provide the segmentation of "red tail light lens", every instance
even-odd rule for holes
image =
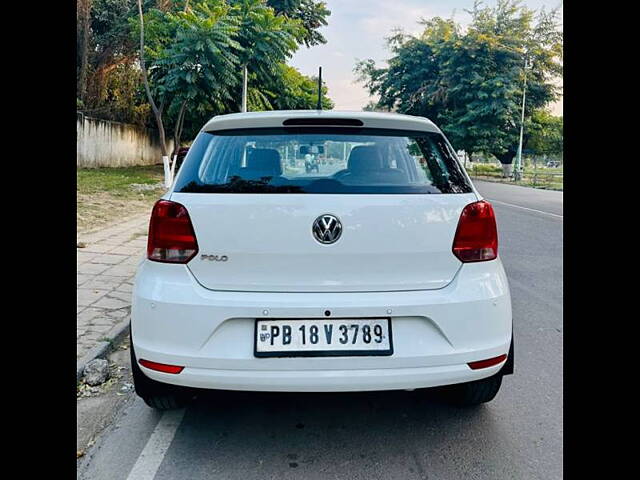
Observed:
[[[182,366],[178,366],[170,365],[149,361],[144,359],[140,359],[139,364],[147,368],[157,371],[173,374],[178,374],[185,368]]]
[[[198,253],[198,247],[196,237],[189,215],[185,207],[178,203],[160,199],[155,205],[152,212],[149,229],[147,252],[149,260],[167,263],[187,263]]]
[[[499,356],[484,360],[473,362],[468,363],[468,365],[471,369],[475,370],[479,369],[486,368],[496,365],[506,360],[507,356],[508,355],[504,354]]]
[[[498,249],[498,243],[496,223],[493,209],[490,203],[483,200],[469,204],[462,211],[458,224],[452,250],[455,256],[463,262],[476,262],[493,260],[497,257]]]

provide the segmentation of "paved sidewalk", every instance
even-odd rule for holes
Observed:
[[[145,253],[149,216],[149,212],[127,217],[121,222],[103,229],[84,234],[78,234],[76,241],[86,243],[86,248],[77,248],[77,360],[81,358],[100,341],[112,337],[111,332],[115,332],[129,317],[133,280],[137,265]]]

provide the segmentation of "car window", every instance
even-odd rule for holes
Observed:
[[[193,144],[177,179],[175,192],[210,193],[467,193],[472,191],[451,148],[440,133],[371,129],[315,128],[246,129],[221,132],[201,132]]]

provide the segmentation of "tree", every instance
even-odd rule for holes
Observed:
[[[400,30],[396,30],[387,40],[392,55],[386,68],[377,68],[373,60],[365,60],[357,63],[355,70],[360,81],[364,81],[371,94],[380,96],[377,107],[409,114],[427,116],[436,121],[445,107],[442,85],[444,80],[441,73],[441,65],[446,57],[439,53],[443,46],[455,33],[455,24],[451,21],[436,18],[424,23],[425,29],[420,37],[413,37],[405,34]]]
[[[270,99],[271,106],[275,109],[280,110],[298,110],[315,109],[317,106],[318,92],[318,81],[317,77],[310,77],[303,75],[296,69],[285,64],[280,64],[278,73],[270,84],[266,86],[266,94]],[[334,105],[327,95],[328,91],[326,86],[322,86],[322,109],[332,109]]]
[[[154,126],[159,132],[163,152],[163,164],[169,163],[165,180],[169,182],[177,151],[183,136],[193,137],[204,122],[213,115],[238,111],[241,86],[241,60],[249,66],[249,85],[247,102],[252,110],[266,110],[276,108],[315,108],[317,96],[315,80],[285,65],[285,61],[306,40],[311,43],[320,41],[313,32],[323,23],[308,11],[321,11],[324,3],[313,0],[297,0],[273,2],[280,10],[276,11],[264,0],[78,0],[77,108],[105,119]],[[332,108],[332,102],[327,98],[325,86],[323,102],[324,108]],[[174,152],[168,152],[168,140],[172,136],[174,141]],[[319,17],[329,15],[328,10]]]
[[[140,64],[145,91],[155,119],[159,133],[160,139],[160,145],[162,156],[162,161],[164,169],[164,175],[165,187],[169,188],[171,185],[169,160],[167,154],[166,135],[162,115],[162,103],[159,109],[152,94],[149,80],[146,68],[145,56],[144,33],[144,17],[143,13],[142,0],[138,0],[138,7],[140,23]]]
[[[131,83],[140,84],[140,72],[136,65],[136,44],[130,33],[128,18],[137,15],[136,0],[78,0],[79,26],[83,36],[78,36],[78,97],[82,99],[82,109],[90,114],[95,113],[106,119],[129,122],[136,121],[145,121],[143,112],[146,111],[144,98],[137,90],[128,88]],[[152,0],[145,0],[142,5],[146,11],[152,4]]]
[[[95,114],[105,119],[144,125],[155,123],[150,115],[151,110],[142,87],[141,72],[138,63],[139,49],[138,0],[78,0],[78,98],[83,100],[78,103],[79,108],[89,114]],[[175,12],[182,10],[189,2],[185,0],[142,0],[142,9],[145,14],[156,11],[161,13],[170,11]],[[89,29],[83,30],[83,15],[81,6],[90,4]],[[87,59],[84,69],[82,59],[85,52]],[[83,42],[83,32],[88,34],[88,40]]]
[[[548,156],[557,156],[561,157],[563,153],[563,117],[557,117],[544,110],[538,110],[533,112],[532,116],[527,128],[530,133],[527,145],[528,149],[535,154],[541,155],[546,158]]]
[[[86,92],[88,71],[90,34],[91,34],[90,26],[91,22],[91,12],[92,0],[77,0],[77,33],[78,71],[77,96],[83,104],[86,99]]]
[[[237,40],[240,45],[236,52],[243,75],[243,82],[248,83],[249,72],[258,84],[266,84],[277,72],[278,65],[292,55],[298,47],[298,42],[303,38],[304,30],[300,21],[276,14],[273,8],[269,7],[265,0],[233,0],[232,4],[235,8],[230,12],[238,18],[239,27]],[[267,98],[258,90],[253,90],[254,102],[268,104]],[[241,110],[246,111],[247,98],[243,88],[241,98]]]
[[[219,1],[197,2],[191,7],[185,5],[185,11],[175,13],[167,12],[166,18],[175,34],[173,40],[155,61],[156,88],[171,97],[168,113],[175,115],[174,140],[174,150],[172,154],[172,177],[176,162],[187,109],[196,109],[209,108],[213,105],[220,107],[227,101],[232,100],[232,90],[237,84],[237,76],[235,72],[238,66],[238,56],[233,52],[240,47],[235,39],[239,28],[237,17],[229,15],[230,9],[229,4]]]
[[[491,153],[505,165],[510,165],[516,153],[519,139],[520,117],[525,57],[533,61],[533,69],[527,72],[527,89],[525,116],[557,99],[559,91],[552,79],[562,74],[562,35],[557,23],[557,11],[535,13],[513,1],[499,0],[495,8],[481,7],[477,1],[470,13],[473,19],[465,32],[452,20],[445,20],[438,17],[422,22],[425,28],[421,36],[415,37],[396,32],[388,41],[393,55],[385,68],[378,68],[372,60],[361,61],[354,68],[371,93],[380,95],[379,105],[404,113],[429,117],[440,125],[457,149],[464,149],[470,156],[474,153]]]
[[[149,51],[152,62],[147,72],[145,54],[144,17],[141,0],[138,0],[140,40],[140,64],[145,91],[154,116],[159,133],[165,176],[165,185],[168,189],[173,181],[177,150],[188,103],[197,101],[209,103],[231,98],[229,91],[236,79],[232,72],[237,68],[238,59],[234,52],[240,45],[234,40],[239,26],[237,19],[230,15],[231,7],[223,0],[208,0],[184,6],[185,11],[179,12],[154,10],[150,12],[152,31]],[[165,117],[165,106],[175,116],[173,161],[170,165],[166,142]]]
[[[480,8],[477,2],[472,11],[472,22],[458,54],[469,56],[468,62],[451,62],[445,75],[453,80],[453,98],[466,103],[467,112],[453,118],[459,135],[460,130],[467,129],[477,150],[492,154],[504,165],[510,165],[516,155],[519,139],[522,91],[524,87],[524,60],[532,61],[533,68],[527,72],[525,119],[533,110],[542,108],[558,98],[558,88],[550,79],[562,75],[562,35],[557,26],[557,11],[546,12],[542,9],[535,18],[534,11],[519,6],[518,2],[500,1],[495,8]],[[457,78],[452,72],[457,67]]]
[[[300,39],[307,47],[320,44],[325,44],[326,40],[322,34],[317,30],[321,27],[327,25],[327,17],[332,13],[327,9],[326,2],[313,0],[268,0],[268,5],[274,9],[276,13],[301,21],[304,30]]]

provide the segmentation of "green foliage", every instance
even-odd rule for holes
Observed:
[[[522,178],[516,183],[520,185],[543,189],[556,190],[563,191],[563,170],[555,168],[541,168],[539,163],[538,169],[528,168],[524,169]],[[513,182],[510,178],[504,177],[503,168],[494,164],[484,164],[476,162],[467,166],[467,173],[473,178],[500,183]]]
[[[485,175],[502,176],[503,172],[501,167],[493,164],[484,164],[476,162],[471,166],[471,172],[475,175]]]
[[[96,49],[97,56],[103,55],[108,52],[115,54],[132,54],[135,49],[135,43],[131,38],[129,34],[130,24],[129,26],[128,18],[136,14],[136,0],[93,0],[92,4],[91,25],[92,35]],[[154,2],[144,2],[146,8],[149,8]]]
[[[172,32],[172,40],[164,45],[162,50],[156,52],[155,59],[149,70],[156,91],[161,98],[170,97],[174,105],[186,101],[191,104],[199,102],[218,103],[232,98],[231,89],[238,83],[237,72],[238,56],[233,52],[239,48],[239,44],[234,38],[238,31],[239,25],[236,17],[229,15],[229,6],[222,0],[208,0],[194,4],[187,12],[166,13],[163,24],[168,32]],[[165,36],[161,38],[160,44],[164,43]]]
[[[529,118],[534,110],[540,109],[558,98],[559,92],[552,79],[562,74],[562,34],[559,30],[556,11],[535,13],[513,1],[500,0],[494,8],[482,7],[477,1],[470,13],[473,19],[465,32],[452,20],[445,20],[437,17],[421,23],[426,27],[420,36],[415,37],[396,32],[388,40],[393,55],[386,68],[378,68],[372,60],[360,61],[355,69],[371,93],[380,96],[378,107],[430,118],[440,125],[457,149],[473,152],[494,154],[502,163],[510,163],[515,155],[519,138],[520,118],[525,56],[533,63],[533,68],[527,72],[527,90],[525,114]]]
[[[325,1],[307,0],[267,0],[268,5],[274,9],[276,13],[286,16],[290,18],[300,20],[304,30],[301,37],[302,42],[308,47],[320,44],[325,44],[326,40],[322,34],[317,31],[320,27],[327,25],[327,17],[332,13],[328,10]]]
[[[377,102],[373,101],[370,101],[363,107],[362,108],[363,111],[376,111],[378,107]]]
[[[258,82],[268,81],[277,71],[277,65],[291,56],[298,49],[298,42],[303,40],[304,30],[300,21],[276,14],[274,10],[266,4],[265,0],[232,0],[231,4],[235,7],[229,12],[235,17],[239,25],[237,40],[240,46],[236,51],[240,66],[247,66]]]
[[[286,65],[285,61],[301,46],[326,42],[316,30],[325,24],[329,13],[324,2],[315,0],[191,0],[186,8],[186,0],[143,0],[145,59],[152,95],[162,112],[163,122],[168,134],[177,129],[180,111],[186,104],[183,125],[185,137],[192,137],[206,120],[214,115],[239,111],[242,85],[242,66],[246,64],[249,72],[248,105],[250,110],[315,108],[317,96],[315,80]],[[152,125],[151,109],[144,91],[138,62],[140,27],[136,0],[84,0],[90,7],[89,77],[87,98],[77,102],[78,108],[91,115],[124,122]],[[332,108],[333,104],[327,97],[324,87],[323,108]],[[82,28],[80,15],[78,19],[79,45]]]
[[[271,105],[274,109],[281,110],[294,110],[315,109],[317,106],[318,90],[317,77],[310,77],[303,75],[296,69],[285,64],[280,64],[278,74],[274,76],[271,82],[267,87]],[[322,92],[322,108],[329,110],[333,108],[334,104],[327,96],[328,91],[326,86],[323,85]]]
[[[145,14],[145,52],[155,95],[168,101],[170,114],[178,112],[178,106],[186,99],[189,103],[189,112],[196,110],[207,111],[211,114],[238,111],[241,94],[242,65],[248,65],[249,83],[248,102],[251,108],[260,110],[271,109],[269,91],[263,91],[265,85],[274,85],[273,79],[280,75],[280,64],[295,51],[302,33],[300,22],[279,15],[262,0],[207,0],[192,4],[187,12],[180,11],[176,12],[153,9]],[[137,27],[132,25],[133,35],[137,34]],[[253,87],[260,84],[260,89]]]
[[[137,66],[129,62],[116,65],[112,68],[109,75],[104,78],[104,87],[100,95],[97,99],[102,105],[108,105],[109,118],[116,121],[133,123],[139,125],[144,125],[149,117],[150,108],[140,90],[141,73]]]
[[[563,117],[557,117],[544,110],[533,111],[531,119],[526,126],[527,130],[531,132],[527,146],[535,154],[557,157],[562,157],[563,149]]]
[[[103,192],[108,192],[117,196],[121,196],[133,193],[135,194],[146,193],[142,191],[136,193],[131,189],[130,184],[136,184],[155,185],[162,181],[162,168],[155,165],[149,166],[120,167],[98,168],[77,168],[77,192],[80,194],[95,194]]]
[[[140,80],[140,72],[135,66],[136,53],[135,44],[130,35],[129,17],[136,13],[136,0],[83,0],[77,4],[83,11],[83,15],[89,15],[88,24],[88,31],[84,32],[83,18],[78,18],[78,96],[82,101],[82,105],[77,107],[88,114],[106,119],[125,122],[144,124],[147,119],[145,113],[145,100],[136,87],[131,89],[131,85],[138,85]],[[86,73],[83,86],[81,75],[83,54],[87,56]],[[147,6],[154,2],[146,1]],[[83,40],[86,32],[87,42]]]

